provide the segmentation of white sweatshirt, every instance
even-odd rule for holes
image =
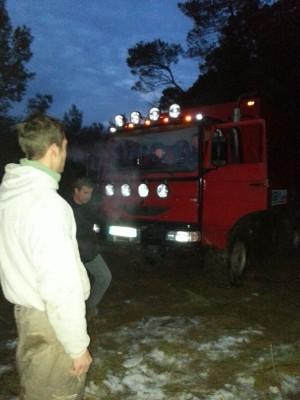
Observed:
[[[86,330],[85,307],[85,301],[89,295],[90,285],[86,270],[80,259],[76,237],[76,226],[72,210],[66,201],[57,194],[58,184],[54,178],[45,172],[30,166],[23,166],[16,164],[8,164],[5,169],[5,173],[0,189],[0,279],[5,297],[9,301],[14,304],[45,311],[58,339],[62,344],[66,352],[73,358],[79,357],[86,351],[90,340]]]

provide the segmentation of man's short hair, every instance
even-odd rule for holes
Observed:
[[[165,150],[165,145],[161,142],[157,142],[153,144],[152,149],[153,151],[157,151],[155,150],[159,149]]]
[[[94,188],[94,184],[90,178],[83,176],[85,177],[80,177],[74,180],[72,186],[74,191],[75,188],[79,190],[83,189],[81,188],[83,187],[87,187],[92,189]]]
[[[37,114],[30,117],[22,123],[17,124],[16,128],[18,133],[18,138],[19,144],[26,157],[31,160],[37,160],[44,156],[48,148],[54,143],[60,148],[62,147],[62,143],[65,136],[65,130],[63,121],[47,115]]]

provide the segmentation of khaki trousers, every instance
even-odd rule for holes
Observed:
[[[65,400],[69,399],[76,400],[80,400],[83,398],[86,375],[83,375],[78,378],[70,373],[72,366],[72,360],[57,339],[45,313],[36,309],[19,306],[15,306],[15,316],[18,333],[18,341],[16,357],[18,371],[19,371],[21,387],[20,400]]]

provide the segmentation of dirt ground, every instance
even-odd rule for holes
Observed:
[[[89,323],[89,331],[91,338],[91,351],[97,360],[91,369],[89,378],[97,388],[102,387],[106,371],[117,371],[120,366],[116,366],[117,360],[109,354],[117,344],[109,340],[109,333],[114,332],[150,318],[201,318],[206,321],[202,333],[191,331],[187,340],[202,342],[217,337],[218,333],[236,334],[244,329],[262,327],[264,334],[247,344],[244,353],[237,358],[228,357],[210,365],[209,376],[205,383],[206,391],[220,388],[252,358],[262,351],[270,355],[253,374],[255,382],[256,393],[265,393],[267,387],[278,387],[277,397],[263,395],[249,396],[248,399],[300,399],[300,394],[284,393],[280,387],[280,374],[296,377],[300,377],[300,343],[299,338],[300,328],[299,309],[300,303],[299,254],[281,254],[275,250],[269,251],[253,260],[248,268],[244,285],[239,288],[234,288],[225,283],[224,263],[221,255],[214,252],[208,252],[204,269],[199,264],[197,255],[184,255],[170,254],[158,264],[146,263],[141,256],[134,248],[128,249],[102,246],[102,252],[112,272],[113,280],[101,304],[99,317]],[[18,379],[14,361],[14,346],[8,345],[14,342],[16,335],[12,314],[12,308],[1,296],[0,307],[0,399],[7,400],[18,399]],[[201,395],[199,387],[201,383],[194,387],[189,382],[190,392],[194,395],[178,396],[185,390],[183,381],[170,382],[169,391],[176,390],[177,396],[171,394],[165,397],[142,397],[136,394],[128,395],[113,393],[106,388],[99,392],[101,397],[95,394],[86,398],[117,399],[163,398],[198,399],[240,399],[237,395],[232,397],[223,395],[212,397]],[[292,346],[293,352],[288,351],[279,358],[273,357],[272,348],[285,345]],[[200,364],[195,363],[189,366],[197,373]],[[158,348],[163,349],[163,340],[159,339]],[[105,349],[102,356],[98,348]],[[1,369],[4,365],[9,366],[6,370]],[[210,269],[215,271],[209,274]]]

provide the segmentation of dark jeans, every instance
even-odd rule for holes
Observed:
[[[112,277],[111,273],[109,269],[104,260],[99,253],[93,260],[85,263],[84,264],[86,268],[93,277],[94,281],[91,288],[91,292],[89,297],[86,303],[88,308],[96,308],[110,284]]]

